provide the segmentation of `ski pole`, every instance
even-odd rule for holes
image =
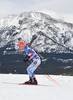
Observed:
[[[48,79],[58,86],[63,87],[49,75],[39,67],[35,64],[32,62],[38,68],[37,71],[44,75]],[[26,62],[27,64],[31,64],[29,62]],[[39,69],[39,70],[38,70]],[[41,71],[40,70],[41,70]]]
[[[41,70],[45,77],[51,81],[58,86],[62,87],[60,84],[47,74],[40,68],[34,63],[33,63],[37,68]]]
[[[50,78],[45,75],[43,75],[55,84],[57,85],[57,84],[53,82]],[[39,73],[43,74],[40,70],[36,69]]]
[[[62,87],[58,82],[53,79],[53,78],[40,68],[38,67],[42,72],[42,73],[46,74],[44,76],[50,80],[57,85],[61,87]]]

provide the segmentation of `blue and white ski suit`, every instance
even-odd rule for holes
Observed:
[[[30,57],[29,60],[32,59],[34,61],[28,66],[27,71],[28,75],[29,73],[29,77],[34,77],[34,73],[33,73],[36,69],[41,63],[40,57],[38,55],[31,47],[26,46],[24,50],[26,54]]]

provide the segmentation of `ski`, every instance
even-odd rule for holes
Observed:
[[[1,82],[4,84],[13,84],[18,85],[18,83],[14,83],[8,82]]]
[[[39,84],[30,84],[18,83],[18,85],[28,85],[35,86],[39,86]]]
[[[27,84],[21,83],[17,83],[5,82],[1,82],[4,84],[9,84],[16,85],[20,85],[31,86],[49,86],[51,85],[47,85],[39,84]]]
[[[10,84],[21,85],[28,85],[35,86],[39,86],[39,84],[27,84],[21,83],[17,83],[5,82],[1,82],[4,84]]]

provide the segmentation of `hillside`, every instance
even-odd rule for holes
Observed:
[[[20,66],[24,67],[24,62],[23,64],[22,59],[25,54],[18,49],[19,37],[20,37],[25,41],[28,43],[31,43],[33,48],[37,51],[41,53],[47,60],[46,62],[42,62],[41,68],[42,67],[50,73],[54,73],[58,74],[61,73],[73,74],[71,71],[73,71],[73,42],[72,44],[73,38],[73,24],[65,22],[65,21],[59,19],[55,19],[50,16],[43,13],[37,12],[25,12],[18,15],[10,15],[4,18],[0,21],[0,55],[1,68],[2,71],[0,72],[5,72],[6,70],[7,74],[11,70],[13,74],[14,69],[18,69],[19,70],[21,69]],[[24,71],[18,71],[18,73],[24,73]],[[8,69],[6,69],[6,64],[8,67]],[[66,67],[67,69],[67,70],[63,68]],[[47,69],[48,67],[48,71]],[[14,67],[11,67],[12,66]],[[68,67],[69,66],[71,67]]]

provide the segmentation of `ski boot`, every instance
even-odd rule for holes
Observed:
[[[32,84],[37,85],[38,85],[38,83],[35,77],[33,77],[33,81]]]
[[[32,84],[32,78],[31,76],[28,82],[27,80],[24,84]]]

